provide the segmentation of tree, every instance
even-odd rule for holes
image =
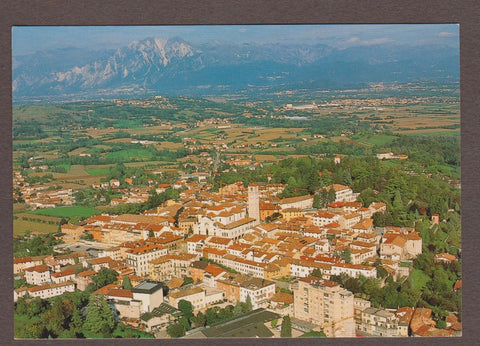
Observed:
[[[125,289],[132,289],[133,287],[130,280],[128,276],[125,276],[122,283],[122,287]]]
[[[351,263],[351,253],[349,248],[346,249],[341,253],[340,257],[347,263]]]
[[[153,238],[155,236],[153,230],[149,230],[149,232],[148,236],[151,238]]]
[[[191,302],[181,299],[178,304],[178,308],[189,321],[193,316],[193,312],[194,308]]]
[[[205,326],[206,322],[206,316],[202,312],[198,312],[197,315],[194,320],[195,327],[201,327]]]
[[[242,304],[241,302],[237,302],[235,306],[234,305],[234,309],[233,312],[234,316],[238,316],[242,314],[243,312]]]
[[[118,274],[115,270],[107,268],[101,268],[99,272],[92,278],[93,282],[95,282],[98,288],[100,288],[113,283],[117,280]]]
[[[191,329],[191,326],[189,320],[186,316],[182,316],[179,320],[179,323],[184,327],[185,331],[187,331]]]
[[[319,268],[315,268],[311,273],[310,275],[313,276],[317,277],[322,278],[322,273],[320,269]]]
[[[218,317],[217,314],[217,309],[215,308],[208,308],[205,313],[206,317],[206,321],[207,325],[210,325],[216,322]]]
[[[276,327],[278,323],[278,319],[275,319],[271,321],[271,325],[273,329],[274,328]]]
[[[251,311],[253,308],[253,306],[251,298],[249,294],[248,293],[246,300],[247,307],[248,311]]]
[[[281,337],[291,337],[292,335],[291,324],[291,320],[289,316],[289,315],[285,316],[284,316],[281,327],[281,331],[280,333]]]
[[[167,333],[170,337],[175,338],[177,338],[185,335],[186,330],[185,330],[184,326],[179,323],[174,323],[176,324],[172,324],[167,327]]]
[[[51,335],[58,337],[64,330],[69,328],[70,320],[73,313],[75,307],[72,301],[68,299],[56,299],[52,306],[50,310],[46,311],[43,317],[46,327]]]
[[[86,316],[84,324],[84,328],[85,330],[95,334],[102,334],[109,337],[115,326],[113,311],[111,307],[108,304],[104,296],[99,294],[93,294],[90,298],[89,302],[86,308]]]

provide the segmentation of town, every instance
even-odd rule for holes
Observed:
[[[16,26],[12,28],[12,181],[12,188],[5,197],[12,197],[13,249],[13,334],[15,339],[97,339],[114,338],[174,340],[216,338],[304,338],[317,343],[322,338],[349,338],[353,341],[371,337],[462,337],[462,264],[462,194],[462,178],[460,144],[459,24],[397,25],[304,25],[208,25],[110,26]]]
[[[403,300],[406,304],[392,309],[372,298],[374,291],[393,283],[405,282],[411,276],[415,260],[422,255],[423,240],[416,228],[387,225],[378,228],[374,225],[387,210],[386,203],[373,200],[366,206],[350,186],[334,183],[327,185],[321,178],[333,172],[317,171],[317,179],[323,187],[291,197],[284,197],[288,184],[274,183],[270,173],[265,182],[223,184],[214,192],[208,172],[187,174],[170,184],[148,179],[144,188],[134,186],[134,177],[113,178],[103,183],[93,183],[91,188],[98,191],[109,189],[122,198],[110,198],[110,207],[117,208],[157,200],[158,205],[138,213],[104,213],[79,220],[75,223],[63,221],[54,237],[53,253],[49,255],[26,256],[14,258],[14,275],[24,285],[16,288],[14,293],[16,304],[37,297],[42,300],[77,292],[99,295],[113,309],[115,322],[160,337],[269,337],[311,335],[335,337],[376,336],[452,336],[462,334],[458,314],[433,315],[430,308],[413,306],[418,303],[408,298]],[[71,189],[55,189],[29,186],[20,172],[16,170],[13,183],[21,187],[19,192],[32,209],[69,205],[75,202]],[[446,252],[434,254],[434,266],[444,266],[458,261],[457,257]],[[427,222],[430,229],[440,227],[440,214],[433,214]],[[342,155],[327,159],[334,168],[342,165]],[[242,166],[244,161],[225,160],[230,167]],[[25,242],[41,234],[30,233],[20,238]],[[461,280],[457,280],[451,292],[461,289]],[[248,162],[244,170],[255,169],[255,164]]]

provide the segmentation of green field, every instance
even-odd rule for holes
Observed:
[[[31,214],[51,216],[68,218],[73,216],[88,217],[101,213],[97,209],[80,206],[71,206],[69,207],[49,208],[41,209],[30,212]]]
[[[24,235],[28,231],[33,232],[37,232],[46,234],[51,233],[56,233],[58,230],[58,225],[54,224],[43,223],[39,222],[22,220],[18,219],[13,221],[13,234],[19,236]]]
[[[109,159],[123,160],[125,161],[133,159],[150,159],[152,158],[152,154],[148,149],[140,148],[138,149],[129,149],[121,150],[113,152],[110,152],[105,156]]]
[[[413,269],[409,277],[410,282],[414,290],[423,290],[426,286],[427,282],[431,280],[429,276],[427,275],[422,271],[418,269]]]
[[[356,140],[360,143],[369,146],[385,146],[391,143],[397,138],[396,136],[380,134],[381,135],[364,136],[357,139],[353,136],[352,139]]]
[[[110,170],[110,168],[108,167],[103,167],[101,168],[85,168],[85,170],[89,175],[94,176],[108,175]]]

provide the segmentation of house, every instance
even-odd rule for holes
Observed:
[[[361,331],[372,336],[397,337],[404,337],[408,336],[408,324],[400,320],[395,313],[379,308],[369,307],[362,311],[362,319],[360,327]]]
[[[282,216],[283,220],[287,221],[287,222],[291,220],[297,218],[302,217],[305,215],[304,214],[300,208],[285,208],[280,211],[280,213]]]
[[[375,267],[361,265],[359,264],[338,263],[333,265],[332,266],[331,271],[331,275],[339,275],[343,273],[347,274],[349,276],[357,278],[361,275],[368,278],[377,278],[377,271]]]
[[[29,257],[15,258],[13,259],[14,267],[14,274],[18,274],[23,272],[26,268],[37,266],[43,264],[43,259],[47,256],[27,256]]]
[[[180,254],[176,255],[172,254],[168,254],[155,259],[150,261],[150,279],[157,281],[167,281],[175,277],[184,277],[189,274],[189,270],[190,264],[194,261],[198,260],[199,256],[194,254]]]
[[[150,271],[150,261],[160,257],[166,255],[168,251],[166,248],[160,245],[149,244],[145,244],[128,250],[126,250],[126,261],[129,266],[135,270],[135,274],[141,276],[148,274]]]
[[[203,254],[203,249],[205,245],[205,241],[208,237],[207,235],[195,234],[188,238],[186,239],[187,247],[187,252],[190,254],[196,254],[202,256]]]
[[[109,263],[113,262],[113,259],[107,256],[108,257],[102,257],[84,260],[84,267],[91,266],[93,270],[97,271],[97,272],[101,270],[101,268],[109,268]]]
[[[344,185],[338,184],[333,184],[332,186],[328,186],[324,188],[329,192],[333,185],[333,188],[335,192],[335,202],[355,202],[359,194],[357,193],[353,193],[353,190],[349,187]]]
[[[202,309],[206,307],[205,291],[206,290],[198,286],[193,287],[185,289],[179,289],[172,291],[170,291],[168,297],[170,305],[178,308],[178,304],[181,300],[185,300],[190,302],[193,306],[194,310]]]
[[[75,283],[69,281],[66,282],[56,283],[46,283],[42,285],[38,286],[31,287],[27,289],[30,296],[35,297],[39,297],[42,299],[47,299],[52,297],[61,295],[66,292],[75,292]]]
[[[70,269],[58,272],[51,274],[51,278],[52,282],[57,283],[71,281],[75,282],[75,278],[76,276],[74,267],[73,269]]]
[[[89,284],[93,282],[92,277],[96,275],[98,273],[95,271],[91,270],[87,270],[81,272],[76,275],[75,280],[76,284],[76,288],[81,291],[85,291]]]
[[[437,263],[450,263],[454,261],[456,261],[456,256],[446,253],[440,253],[435,255],[434,256],[434,262]]]
[[[300,196],[281,199],[278,204],[282,210],[290,208],[292,208],[307,209],[312,208],[313,202],[313,196],[309,195],[303,195],[305,196]]]
[[[141,304],[142,302],[133,298],[133,294],[131,290],[127,289],[117,288],[111,288],[105,296],[106,298],[116,311],[121,319],[139,319],[140,317]]]
[[[84,234],[84,230],[85,230],[83,226],[75,225],[68,223],[67,224],[63,224],[61,227],[61,233],[63,233],[62,240],[67,243],[72,243],[78,241],[83,234]]]
[[[281,208],[277,205],[276,205],[272,203],[267,202],[263,203],[260,203],[260,220],[264,222],[267,218],[271,217],[275,214],[279,213]]]
[[[43,284],[51,281],[50,270],[50,269],[47,265],[43,264],[32,267],[26,268],[25,271],[25,277],[26,281],[28,284],[37,285],[41,285]]]
[[[422,253],[422,238],[416,232],[412,232],[407,234],[385,233],[382,239],[382,243],[380,247],[380,257],[383,258],[392,260],[397,261],[416,258],[420,254]]]
[[[252,277],[241,281],[240,284],[240,302],[246,302],[249,296],[254,310],[261,307],[265,308],[269,306],[270,299],[275,293],[275,282],[263,279],[263,278]]]
[[[362,321],[362,312],[367,308],[371,307],[371,302],[367,300],[361,298],[355,297],[354,300],[354,309],[355,321],[357,325],[360,325]]]
[[[292,316],[294,312],[293,308],[294,298],[293,294],[278,291],[270,298],[269,309],[283,316],[289,315]]]

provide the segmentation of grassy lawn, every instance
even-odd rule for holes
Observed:
[[[89,217],[100,213],[100,211],[94,208],[90,208],[81,206],[71,206],[69,207],[49,208],[41,209],[34,211],[30,212],[31,214],[51,216],[60,217],[69,217],[76,216],[85,217]]]
[[[396,136],[380,134],[381,135],[365,136],[363,138],[359,138],[358,141],[359,143],[364,144],[368,146],[385,146],[391,143],[397,138]]]
[[[85,168],[85,170],[89,175],[94,176],[108,175],[109,173],[109,167],[104,167],[100,168]]]
[[[115,152],[111,152],[106,155],[107,158],[112,159],[116,159],[129,160],[133,158],[140,159],[150,159],[152,158],[152,154],[149,150],[141,148],[137,149],[120,150]]]
[[[46,234],[51,233],[56,233],[58,229],[58,225],[53,224],[47,224],[39,222],[20,220],[13,220],[13,234],[18,236],[23,235],[28,231],[42,233]]]
[[[427,275],[422,271],[418,269],[413,269],[409,277],[410,282],[412,285],[414,290],[421,290],[426,287],[427,282],[431,280],[429,276]]]

